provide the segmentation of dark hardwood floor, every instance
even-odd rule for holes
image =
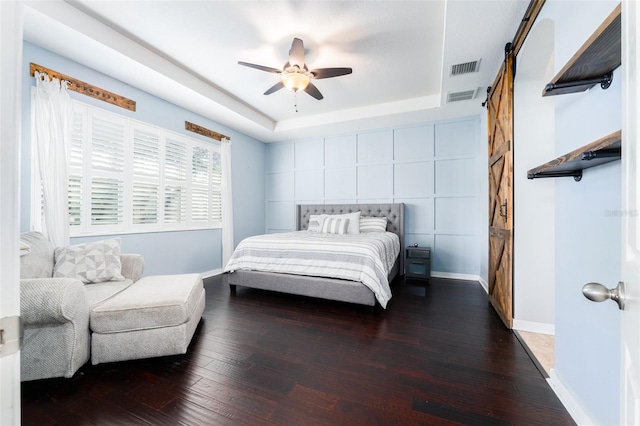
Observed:
[[[486,294],[478,283],[433,278],[427,286],[409,284],[400,279],[393,284],[394,297],[386,310],[241,288],[232,296],[219,276],[206,280],[207,308],[186,355],[84,367],[71,379],[54,379],[22,383],[22,417],[24,425],[145,425],[250,425],[273,424],[302,425],[359,425],[382,424],[554,425],[575,424],[511,331],[505,329],[488,302]]]

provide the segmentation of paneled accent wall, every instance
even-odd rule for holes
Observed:
[[[266,186],[266,228],[269,233],[289,231],[295,229],[294,208],[296,204],[404,202],[405,206],[405,231],[407,244],[417,244],[432,247],[432,271],[437,272],[476,275],[480,274],[480,243],[478,233],[480,222],[479,202],[480,180],[486,178],[486,166],[478,164],[480,145],[480,118],[474,117],[461,120],[423,124],[418,126],[389,129],[308,140],[290,141],[267,145]]]

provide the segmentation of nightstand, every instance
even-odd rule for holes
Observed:
[[[430,278],[430,247],[412,247],[406,247],[406,255],[405,278],[429,280]]]

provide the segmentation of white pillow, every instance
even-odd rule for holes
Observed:
[[[368,233],[385,232],[387,224],[387,217],[361,217],[359,225],[360,233]]]
[[[359,211],[357,212],[344,214],[328,215],[327,218],[345,218],[349,219],[349,223],[347,231],[347,234],[359,234],[360,232],[359,225],[361,212]]]
[[[74,278],[80,280],[85,284],[109,281],[121,281],[125,279],[121,274],[120,244],[121,238],[112,238],[112,239],[58,248],[55,249],[55,261],[53,277],[61,277]]]
[[[346,218],[339,218],[329,217],[324,220],[322,228],[322,232],[325,233],[338,234],[342,235],[347,234],[348,224],[349,226],[350,219]]]
[[[309,231],[318,232],[322,232],[322,226],[325,219],[328,215],[324,214],[319,214],[321,215],[310,215],[309,219],[308,228]]]

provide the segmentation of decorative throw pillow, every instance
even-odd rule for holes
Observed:
[[[357,212],[342,214],[329,215],[326,217],[333,218],[345,218],[349,219],[349,224],[347,232],[349,234],[360,234],[359,225],[361,212],[359,211]]]
[[[125,279],[121,274],[122,267],[120,258],[121,250],[120,245],[121,241],[120,237],[106,240],[58,248],[55,249],[55,261],[53,277],[63,277],[79,279],[84,283],[96,283],[108,281],[121,281]]]
[[[342,235],[347,234],[348,224],[349,226],[350,219],[346,218],[337,218],[329,217],[324,220],[322,228],[322,232],[325,233],[338,234]]]
[[[322,231],[322,226],[325,219],[328,215],[324,214],[320,214],[322,215],[310,215],[309,220],[308,229],[309,231],[320,232]]]
[[[387,224],[387,217],[361,217],[359,227],[360,225],[360,233],[366,233],[385,232]]]

